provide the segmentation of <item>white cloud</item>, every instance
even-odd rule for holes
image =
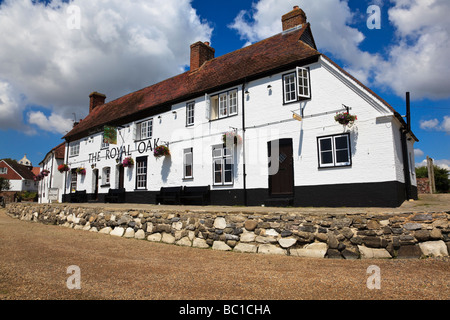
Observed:
[[[356,19],[368,19],[364,12],[352,12],[348,5],[348,1],[328,0],[320,1],[303,1],[301,7],[307,15],[319,50],[325,53],[329,52],[344,63],[343,67],[366,85],[392,89],[398,96],[403,97],[406,91],[413,92],[415,98],[441,99],[450,97],[450,82],[447,77],[450,72],[450,20],[450,0],[390,0],[389,21],[394,27],[396,31],[395,45],[379,49],[387,52],[387,58],[361,50],[360,45],[365,39],[364,33],[350,26]],[[298,0],[260,0],[253,4],[252,11],[242,11],[230,26],[238,32],[243,39],[252,42],[260,40],[281,31],[281,15],[287,13],[289,9],[298,4]],[[385,1],[372,2],[386,10]],[[388,23],[383,20],[381,28]]]
[[[72,120],[67,119],[60,115],[53,113],[48,117],[41,111],[32,111],[27,114],[29,123],[36,125],[42,130],[54,133],[64,134],[68,132],[72,128],[73,124]]]
[[[83,117],[88,113],[89,95],[92,91],[98,91],[107,95],[107,101],[114,99],[182,72],[189,61],[189,45],[199,40],[206,41],[210,40],[212,30],[210,26],[203,22],[192,7],[189,0],[142,0],[130,1],[114,0],[102,1],[74,0],[69,3],[80,8],[80,29],[68,29],[68,19],[73,18],[66,11],[69,4],[59,0],[54,0],[47,5],[26,0],[5,0],[0,7],[0,34],[2,34],[2,48],[0,52],[0,74],[12,91],[22,94],[26,99],[20,106],[11,99],[1,98],[4,103],[8,102],[14,115],[15,122],[9,126],[18,128],[23,119],[24,104],[43,106],[64,119],[73,119],[72,112],[76,113],[78,118]],[[38,112],[29,114],[31,119],[42,125],[44,119]],[[9,115],[0,117],[1,122],[14,116]],[[60,132],[62,128],[52,127],[52,129]],[[0,97],[5,88],[0,86]],[[51,116],[46,119],[51,122]]]
[[[420,128],[424,130],[429,130],[447,132],[445,133],[450,134],[450,116],[444,116],[443,120],[441,123],[438,119],[424,120],[420,121]]]
[[[439,127],[439,120],[437,119],[432,119],[430,120],[424,120],[420,121],[420,128],[424,130],[433,130]]]
[[[421,1],[411,0],[391,0],[395,4],[389,11],[389,21],[395,26],[397,37],[397,44],[389,49],[389,57],[377,70],[376,80],[379,84],[392,88],[397,95],[403,96],[406,91],[414,92],[414,96],[418,99],[422,98],[441,99],[450,97],[450,83],[447,76],[450,72],[450,63],[448,59],[450,55],[450,21],[448,17],[450,13],[450,0],[425,0]]]
[[[422,157],[424,154],[424,152],[420,149],[414,149],[414,153],[415,157]]]
[[[21,120],[22,116],[22,110],[19,99],[18,95],[14,91],[12,87],[8,82],[4,81],[0,81],[0,128],[4,129],[20,127],[22,124]]]
[[[329,53],[348,64],[348,70],[352,73],[359,76],[359,79],[363,82],[367,80],[371,71],[377,64],[379,60],[379,56],[361,51],[358,47],[365,38],[362,32],[349,26],[349,25],[355,18],[346,1],[332,0],[322,0],[320,1],[314,1],[302,2],[301,8],[305,11],[308,20],[311,24],[313,34],[318,48],[325,53]],[[255,42],[273,35],[282,31],[281,16],[298,4],[298,0],[261,0],[253,4],[251,12],[242,10],[229,27],[236,30],[240,34],[241,38],[250,42]]]

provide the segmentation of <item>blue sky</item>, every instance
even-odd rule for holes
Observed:
[[[0,54],[0,158],[20,159],[25,154],[37,166],[49,150],[60,143],[65,131],[70,130],[73,120],[86,117],[88,109],[88,94],[93,91],[105,93],[109,101],[182,72],[189,63],[189,45],[199,40],[212,42],[217,57],[273,35],[281,31],[281,16],[297,4],[306,11],[319,51],[326,54],[381,96],[401,114],[405,114],[405,92],[410,90],[412,99],[412,129],[420,141],[416,146],[416,163],[420,163],[428,154],[443,166],[450,166],[450,64],[450,25],[447,18],[450,14],[450,1],[444,0],[417,1],[413,0],[340,0],[230,0],[226,1],[184,0],[137,0],[132,3],[116,0],[102,1],[75,0],[69,3],[79,8],[79,12],[71,11],[67,2],[59,0],[47,1],[14,0],[0,2],[0,32],[3,36]],[[367,24],[369,5],[379,6],[381,15],[380,29],[369,29]]]

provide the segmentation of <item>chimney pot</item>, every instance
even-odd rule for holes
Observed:
[[[301,25],[306,24],[307,20],[307,17],[304,11],[297,6],[294,6],[292,11],[282,16],[282,19],[283,31],[285,31],[298,26]]]
[[[90,99],[89,112],[90,113],[97,107],[104,104],[105,102],[106,96],[103,94],[96,92],[92,92],[89,96]]]

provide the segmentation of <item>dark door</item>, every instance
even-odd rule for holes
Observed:
[[[119,165],[119,184],[118,188],[120,189],[124,188],[124,167],[121,165]]]
[[[292,196],[294,193],[294,182],[293,159],[292,139],[281,139],[281,140],[270,142],[268,143],[269,167],[269,191],[271,196]],[[278,170],[276,170],[276,163],[271,163],[276,160],[278,163]],[[278,141],[278,148],[279,152],[277,152],[276,144]]]
[[[93,180],[94,186],[94,200],[98,200],[98,187],[99,187],[98,183],[99,171],[98,169],[94,169],[93,172],[93,176],[94,182]]]

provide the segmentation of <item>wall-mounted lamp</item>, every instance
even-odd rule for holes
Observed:
[[[158,119],[161,119],[162,118],[160,114],[158,117]]]
[[[247,95],[250,93],[247,89],[245,92],[246,96]]]

